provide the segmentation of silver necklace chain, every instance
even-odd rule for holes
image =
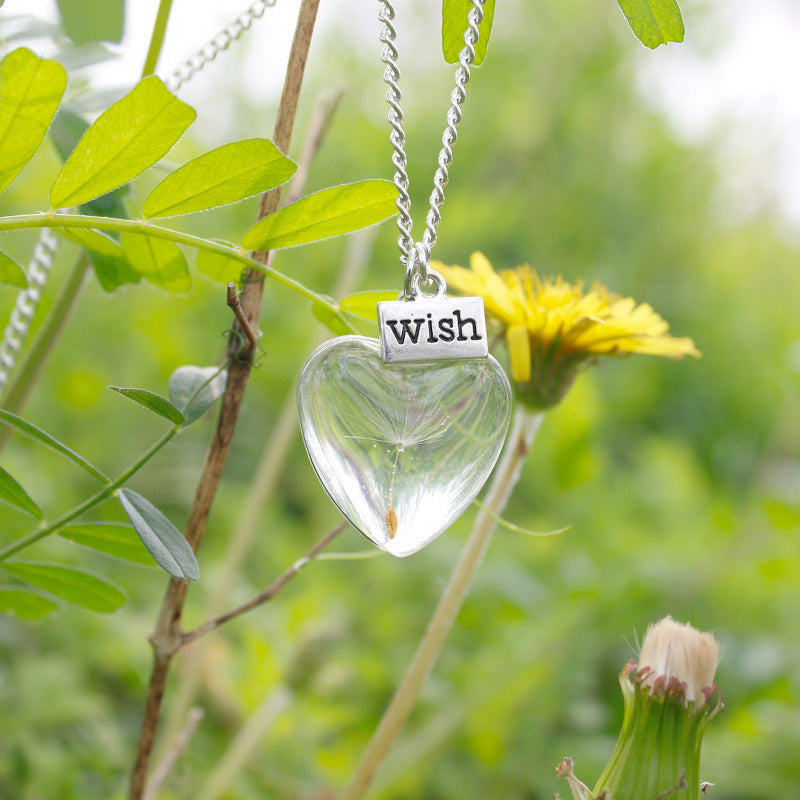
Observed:
[[[455,73],[455,87],[451,94],[451,105],[447,113],[447,124],[442,137],[442,147],[437,160],[438,166],[433,179],[434,188],[430,196],[425,230],[421,241],[414,243],[412,231],[411,205],[403,123],[404,116],[400,103],[402,95],[399,86],[400,73],[394,24],[395,11],[391,0],[379,0],[378,18],[382,25],[380,40],[384,46],[381,59],[385,65],[384,80],[387,85],[386,99],[390,107],[388,118],[391,127],[390,140],[393,148],[392,161],[395,168],[394,183],[398,190],[397,206],[399,213],[397,224],[399,231],[398,245],[406,272],[404,295],[407,300],[419,295],[421,285],[436,284],[437,293],[444,293],[444,278],[428,268],[431,252],[437,241],[437,230],[445,197],[444,192],[449,180],[449,167],[452,162],[458,126],[462,118],[462,108],[466,95],[466,85],[470,79],[470,69],[475,59],[475,46],[479,37],[479,27],[484,15],[483,6],[486,0],[471,0],[472,6],[468,14],[468,24],[464,37],[465,46],[459,55],[459,65]]]

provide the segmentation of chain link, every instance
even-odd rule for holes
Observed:
[[[176,92],[189,80],[207,65],[215,60],[220,53],[225,51],[235,42],[251,27],[254,21],[262,17],[267,8],[273,7],[278,0],[258,0],[247,9],[191,56],[166,79],[165,83],[170,92]]]
[[[442,147],[437,160],[438,167],[433,178],[434,187],[430,199],[422,241],[415,243],[413,238],[405,137],[399,80],[398,51],[396,47],[395,11],[391,0],[379,0],[378,18],[381,23],[380,41],[384,44],[381,59],[385,65],[384,80],[387,85],[386,99],[390,107],[388,118],[391,127],[390,140],[393,148],[392,161],[395,167],[394,182],[398,192],[397,205],[399,212],[397,223],[399,231],[398,245],[406,272],[404,296],[409,299],[419,293],[421,285],[437,284],[437,293],[443,291],[444,279],[427,268],[431,252],[437,241],[437,231],[445,198],[444,192],[449,180],[449,168],[453,158],[453,147],[457,139],[457,129],[462,117],[462,108],[466,95],[466,86],[471,76],[471,69],[475,56],[475,46],[479,37],[479,26],[483,19],[485,0],[471,0],[472,6],[468,14],[468,25],[464,35],[465,46],[459,54],[459,65],[455,74],[455,87],[451,94],[451,105],[447,113],[447,124],[442,137]]]

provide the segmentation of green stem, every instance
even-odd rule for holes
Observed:
[[[91,228],[147,235],[218,254],[239,262],[270,277],[277,282],[306,298],[328,309],[346,324],[348,329],[355,332],[351,325],[340,312],[337,304],[270,266],[261,263],[240,250],[190,234],[152,225],[143,220],[133,220],[99,216],[75,214],[55,214],[51,212],[0,217],[0,231],[34,228]]]
[[[484,510],[477,515],[471,534],[452,573],[415,655],[339,800],[360,800],[367,792],[377,771],[406,720],[460,610],[474,575],[488,546],[495,523]],[[503,510],[518,479],[523,462],[542,419],[542,412],[530,413],[522,407],[517,409],[513,426],[487,495],[485,505],[496,514]]]
[[[141,77],[143,78],[149,75],[154,74],[162,47],[166,31],[168,20],[172,5],[172,0],[160,0],[159,6],[151,37],[150,44],[144,64]]]
[[[7,389],[2,408],[13,413],[18,413],[24,404],[46,360],[49,356],[62,332],[67,320],[75,305],[79,296],[89,264],[87,255],[83,252],[78,258],[70,273],[23,363],[17,371]],[[5,445],[10,434],[10,429],[6,429],[0,435],[0,450]]]
[[[0,551],[0,562],[4,560],[56,531],[91,508],[97,505],[112,495],[116,490],[139,470],[181,430],[182,426],[176,425],[157,441],[134,463],[111,483],[55,521],[18,540]]]

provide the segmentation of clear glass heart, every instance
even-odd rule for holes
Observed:
[[[298,402],[301,430],[310,460],[326,492],[351,523],[379,547],[398,557],[412,554],[443,532],[470,504],[493,469],[506,435],[511,412],[511,390],[505,373],[494,357],[421,363],[383,364],[378,340],[357,336],[344,336],[326,342],[312,354],[299,377]]]

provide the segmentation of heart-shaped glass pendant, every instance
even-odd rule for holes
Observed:
[[[507,376],[493,356],[426,363],[383,363],[380,341],[362,336],[344,336],[326,342],[312,354],[299,377],[298,402],[301,430],[309,458],[326,492],[351,523],[379,547],[396,556],[409,556],[441,534],[470,504],[490,474],[506,436],[511,410],[511,392]]]

